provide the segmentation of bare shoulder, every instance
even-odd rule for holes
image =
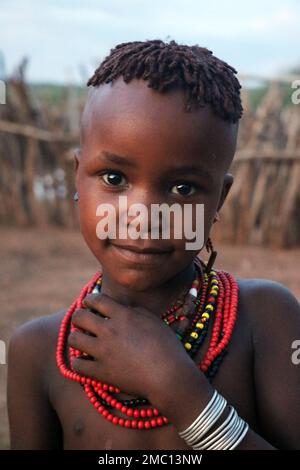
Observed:
[[[263,311],[266,317],[271,316],[273,320],[275,319],[274,315],[287,314],[291,317],[297,318],[300,313],[300,306],[298,301],[292,292],[284,285],[278,282],[265,279],[254,278],[250,279],[237,279],[239,287],[239,292],[242,303],[246,302],[252,312],[253,317],[258,316],[259,313]]]
[[[27,322],[19,326],[14,332],[11,338],[11,342],[15,343],[16,342],[20,343],[20,345],[25,344],[28,346],[39,347],[45,348],[49,343],[53,337],[57,335],[61,321],[63,317],[66,312],[66,308],[55,313],[48,315],[38,317]]]
[[[300,384],[299,363],[297,359],[299,354],[295,348],[299,349],[300,333],[300,306],[296,298],[290,290],[280,283],[263,279],[246,279],[238,281],[240,293],[240,301],[241,313],[247,317],[252,339],[253,351],[253,379],[256,402],[257,416],[262,435],[269,442],[278,449],[299,449],[300,443],[300,403],[299,396]]]
[[[60,423],[49,399],[49,386],[53,377],[53,370],[50,366],[54,363],[55,350],[60,321],[64,314],[63,310],[52,315],[44,316],[31,320],[17,328],[11,337],[8,350],[7,404],[9,420],[11,449],[53,449],[62,448],[62,436]],[[24,422],[26,427],[26,432],[24,432]]]
[[[48,360],[56,344],[60,323],[67,309],[48,315],[39,317],[29,321],[17,328],[13,333],[9,342],[8,361],[8,365],[12,365],[15,366],[19,364],[23,365],[26,368],[34,369],[35,373],[40,371],[41,372],[46,368]]]
[[[294,334],[300,336],[300,306],[298,300],[288,288],[279,282],[265,279],[258,279],[237,279],[239,287],[239,300],[242,311],[248,318],[255,339],[268,337],[271,331],[274,339],[279,336],[283,339],[284,335],[290,336]],[[268,338],[268,342],[271,342],[271,338]]]

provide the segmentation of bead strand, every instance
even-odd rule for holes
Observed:
[[[194,356],[202,344],[207,333],[209,321],[213,321],[212,334],[207,352],[199,365],[199,369],[206,374],[208,378],[213,378],[227,350],[236,319],[238,295],[238,287],[234,277],[224,271],[211,270],[210,275],[204,274],[201,284],[200,279],[202,272],[202,261],[196,260],[195,265],[199,279],[195,279],[189,292],[191,297],[195,298],[195,310],[191,320],[191,324],[182,336],[181,340],[188,354]],[[122,392],[119,388],[76,373],[72,368],[72,363],[75,357],[79,357],[83,353],[71,347],[66,348],[67,339],[69,332],[73,331],[72,316],[75,310],[82,307],[82,301],[89,292],[99,292],[102,280],[102,274],[97,272],[92,279],[82,290],[79,297],[71,306],[62,321],[58,337],[56,357],[58,368],[65,377],[81,384],[88,399],[96,409],[104,418],[113,423],[127,428],[148,429],[168,424],[168,419],[160,414],[158,410],[150,405],[147,399],[141,398],[130,400],[118,400],[114,395]],[[175,316],[180,304],[176,304],[162,314],[162,320],[167,320],[169,325],[177,320],[181,321],[181,315]],[[113,415],[113,409],[123,414],[125,418]],[[69,351],[69,368],[64,356],[67,350]],[[139,409],[133,408],[136,406],[143,406]]]

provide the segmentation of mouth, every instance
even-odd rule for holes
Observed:
[[[114,250],[126,261],[130,263],[144,265],[158,265],[166,261],[173,251],[173,248],[169,247],[149,246],[139,247],[135,245],[118,245],[114,243],[110,243]]]

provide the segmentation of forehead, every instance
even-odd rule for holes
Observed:
[[[232,158],[235,147],[237,125],[226,122],[215,115],[209,105],[204,108],[187,112],[185,108],[186,96],[182,90],[173,90],[163,93],[152,89],[147,86],[147,81],[135,79],[126,84],[121,76],[112,83],[104,84],[99,87],[90,89],[81,122],[81,145],[83,152],[90,155],[105,149],[139,157],[146,152],[150,155],[158,152],[170,161],[180,155],[186,159],[201,155],[203,159],[209,158],[217,161],[219,155],[222,161]]]

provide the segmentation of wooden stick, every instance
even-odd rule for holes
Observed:
[[[0,120],[0,131],[12,134],[22,135],[22,136],[31,138],[33,139],[46,141],[51,142],[70,142],[78,141],[78,135],[71,135],[60,133],[50,132],[46,130],[37,128],[33,126],[12,122],[4,120]]]

